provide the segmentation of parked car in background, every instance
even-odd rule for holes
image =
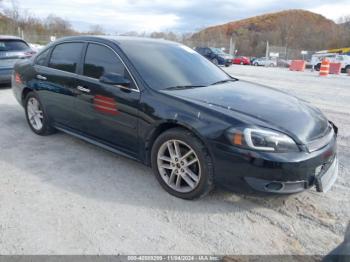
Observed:
[[[11,77],[13,70],[14,64],[20,59],[28,58],[35,54],[35,53],[25,41],[20,38],[13,36],[0,36],[0,84],[7,83],[11,83]]]
[[[202,55],[212,62],[217,65],[223,65],[227,67],[231,65],[233,57],[230,55],[226,53],[219,48],[199,47],[195,48],[195,50]]]
[[[233,62],[233,64],[248,65],[252,64],[251,63],[248,57],[240,56],[242,57],[237,57],[232,60]]]
[[[313,67],[316,71],[319,71],[321,66],[322,60],[326,58],[327,59],[332,63],[341,63],[341,71],[345,73],[350,71],[350,57],[349,55],[345,55],[330,53],[317,53],[313,55],[311,59],[311,63]]]
[[[276,62],[278,67],[282,67],[289,68],[291,64],[291,61],[289,60],[278,58],[277,58]]]
[[[34,58],[16,63],[12,83],[13,92],[17,100],[24,108],[27,121],[32,131],[39,135],[47,135],[59,130],[109,150],[139,161],[153,168],[154,174],[163,188],[172,195],[186,199],[191,199],[205,195],[216,185],[235,188],[247,185],[257,190],[274,193],[296,193],[315,186],[318,192],[327,192],[336,180],[338,171],[337,144],[337,127],[324,116],[321,111],[304,101],[275,89],[234,78],[187,46],[169,41],[143,38],[78,36],[61,39],[49,45]]]
[[[321,64],[324,59],[328,59],[330,60],[336,56],[336,54],[332,53],[316,53],[312,55],[311,60],[311,64],[313,69],[317,71],[319,71],[321,66]]]
[[[259,66],[276,67],[277,65],[277,61],[274,59],[269,59],[271,58],[266,59],[265,57],[260,57],[262,58],[258,58],[254,60],[253,65],[255,66]]]

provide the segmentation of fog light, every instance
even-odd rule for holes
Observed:
[[[273,182],[268,184],[264,187],[269,191],[279,191],[283,188],[283,184],[278,182]]]

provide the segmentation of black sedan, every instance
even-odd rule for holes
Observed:
[[[205,195],[216,185],[234,188],[242,183],[260,191],[276,193],[296,193],[315,186],[319,192],[328,191],[336,179],[338,168],[336,149],[337,128],[317,109],[295,97],[271,88],[239,80],[232,77],[190,48],[177,43],[143,38],[78,36],[61,39],[49,45],[34,58],[16,64],[12,80],[12,88],[19,103],[24,106],[27,120],[32,131],[39,135],[47,135],[59,130],[67,133],[112,151],[134,159],[152,167],[158,180],[165,190],[180,198],[191,199]]]

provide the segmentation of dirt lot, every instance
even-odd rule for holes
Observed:
[[[314,190],[286,197],[260,197],[229,193],[217,190],[204,199],[190,202],[174,198],[161,189],[149,168],[61,133],[46,137],[35,136],[29,129],[25,121],[23,110],[16,102],[10,89],[4,88],[0,90],[0,254],[7,254],[160,254],[323,254],[328,252],[342,241],[345,228],[350,216],[350,76],[334,76],[321,80],[316,73],[300,73],[279,69],[233,66],[226,70],[239,78],[268,85],[288,91],[319,106],[330,119],[336,123],[340,129],[339,142],[340,176],[332,190],[326,194],[319,194]]]

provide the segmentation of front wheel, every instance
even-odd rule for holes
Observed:
[[[345,72],[345,73],[350,74],[350,65],[348,65],[347,67],[346,65]]]
[[[201,197],[207,194],[213,187],[213,167],[212,160],[206,148],[200,140],[189,131],[179,128],[174,128],[162,133],[156,140],[152,148],[151,158],[152,162],[152,167],[157,179],[163,188],[169,193],[177,197],[185,199],[193,199]]]
[[[33,132],[39,135],[48,135],[55,132],[54,128],[51,127],[49,119],[42,105],[38,96],[34,92],[30,92],[26,97],[25,102],[25,108],[26,118],[28,123],[30,127]]]
[[[213,60],[212,58],[212,63],[216,64],[214,65],[219,65],[219,63],[218,59],[214,58]]]

